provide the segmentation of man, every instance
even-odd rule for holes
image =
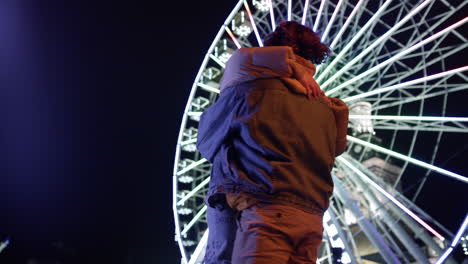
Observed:
[[[336,156],[341,154],[346,149],[346,135],[348,119],[348,107],[339,99],[326,97],[313,78],[316,63],[320,63],[329,55],[329,49],[312,30],[296,22],[282,22],[265,41],[265,48],[243,48],[236,51],[227,63],[221,86],[221,95],[217,102],[205,111],[201,118],[198,133],[198,149],[213,165],[209,189],[207,197],[209,237],[204,263],[268,264],[303,263],[316,263],[317,250],[322,238],[322,215],[328,207],[333,185],[330,173]]]

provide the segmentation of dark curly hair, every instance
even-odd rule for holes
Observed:
[[[313,31],[309,28],[295,21],[287,21],[281,23],[274,31],[265,38],[264,43],[265,46],[289,46],[293,48],[294,53],[317,64],[321,63],[328,57],[331,52],[329,47],[326,44],[322,43],[320,37]]]

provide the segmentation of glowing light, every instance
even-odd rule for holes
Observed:
[[[309,8],[309,0],[305,0],[304,9],[301,23],[304,25],[305,25],[305,22]]]
[[[190,176],[184,175],[179,177],[179,182],[184,183],[188,183],[193,182],[194,178]]]
[[[440,257],[435,263],[436,264],[441,264],[445,262],[446,258],[450,255],[453,250],[452,246],[451,248],[450,246]]]
[[[444,240],[445,238],[431,227],[415,214],[401,203],[390,194],[364,174],[364,173],[357,168],[352,165],[352,164],[342,157],[337,157],[337,159],[348,167],[361,177],[364,181],[368,182],[371,185],[396,205],[420,224],[435,236],[441,240]]]
[[[181,235],[185,235],[190,229],[198,220],[206,211],[207,210],[207,206],[205,205],[184,228],[181,233]]]
[[[210,54],[209,57],[219,65],[223,68],[225,68],[225,63],[218,58],[212,54]]]
[[[288,17],[288,21],[291,21],[292,15],[292,11],[291,13],[292,9],[292,0],[288,0],[288,12],[287,10]]]
[[[232,32],[229,28],[230,27],[225,26],[225,29],[228,34],[231,38],[239,50],[241,47],[241,46]]]
[[[271,23],[272,31],[274,31],[276,27],[275,18],[274,13],[272,0],[268,0],[270,13]]]
[[[258,1],[254,0],[253,2],[254,6],[256,6],[260,11],[265,12],[269,11],[269,1],[267,0],[262,0]]]
[[[203,158],[199,160],[195,162],[194,162],[183,169],[177,172],[176,175],[179,176],[193,169],[206,162],[207,160],[204,158]]]
[[[207,178],[192,190],[188,193],[181,199],[175,204],[179,206],[182,205],[190,198],[203,188],[203,187],[209,183],[210,177],[209,177]]]
[[[420,78],[405,82],[381,88],[368,92],[353,96],[349,97],[343,99],[344,102],[347,102],[363,98],[382,93],[393,90],[395,90],[407,87],[411,85],[420,83],[428,81],[446,76],[454,74],[468,70],[468,66],[458,68],[454,69],[431,75]]]
[[[218,93],[219,95],[220,91],[218,88],[207,85],[202,83],[198,83],[197,85],[205,90],[209,91],[210,92]]]
[[[325,41],[327,37],[331,27],[335,19],[340,8],[342,4],[343,0],[339,0],[339,1],[336,6],[331,18],[330,19],[324,32],[321,38],[322,42],[324,42]]]
[[[440,117],[418,116],[392,116],[386,115],[388,116],[380,115],[353,115],[349,114],[349,119],[365,119],[386,120],[399,120],[420,121],[432,121],[453,122],[468,122],[468,118],[462,117]]]
[[[224,68],[225,67],[225,63],[227,63],[227,62],[232,55],[232,53],[228,52],[224,52],[218,57],[219,61],[224,65],[222,67]]]
[[[184,208],[179,208],[178,211],[179,214],[184,215],[188,215],[192,213],[193,211],[193,210],[189,208],[186,208],[182,207]]]
[[[249,6],[246,0],[243,1],[246,10],[249,17],[250,22],[252,26],[258,43],[260,47],[263,47],[263,43],[262,39],[261,39],[252,14]]]
[[[347,44],[333,60],[327,67],[317,78],[317,82],[321,83],[321,81],[326,75],[341,59],[348,51],[350,49],[351,49],[356,41],[360,40],[362,35],[366,33],[368,33],[368,28],[379,18],[381,14],[387,7],[391,2],[393,0],[387,0],[367,22],[353,37]],[[326,85],[321,84],[321,88],[323,89]]]
[[[464,233],[468,225],[468,214],[467,214],[462,224],[453,240],[450,246],[453,247],[455,247],[459,241],[461,237]]]
[[[402,19],[385,33],[364,50],[358,55],[350,61],[348,62],[335,73],[322,85],[322,89],[339,77],[350,68],[357,62],[359,61],[370,52],[374,50],[381,43],[389,38],[393,33],[410,19],[413,18],[416,13],[429,4],[433,0],[427,0],[421,4],[414,9],[410,12]]]
[[[199,257],[205,248],[205,247],[207,243],[209,232],[208,228],[204,233],[193,254],[188,264],[196,264]]]
[[[247,37],[252,32],[252,28],[251,28],[248,26],[244,24],[242,25],[241,25],[235,29],[236,34],[242,37]]]
[[[352,83],[363,78],[364,77],[375,72],[385,66],[398,60],[402,57],[411,52],[438,38],[452,30],[468,22],[468,16],[454,24],[442,30],[428,38],[402,51],[391,58],[386,60],[383,62],[356,76],[349,80],[330,90],[326,92],[326,95],[330,95],[343,88],[348,86]]]
[[[382,147],[376,145],[359,139],[348,135],[347,140],[351,141],[378,151],[392,156],[406,161],[413,164],[429,169],[436,171],[440,173],[461,181],[468,184],[468,178],[458,174],[449,171],[435,166],[419,160],[410,157]]]
[[[317,30],[318,25],[320,21],[321,15],[323,11],[324,5],[326,0],[321,0],[321,2],[317,16],[317,17],[314,24],[313,29],[314,32],[318,31]]]

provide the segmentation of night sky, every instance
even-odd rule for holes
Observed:
[[[172,171],[177,137],[183,112],[192,84],[206,51],[236,1],[221,0],[187,1],[51,1],[1,0],[0,8],[0,239],[10,236],[11,244],[0,256],[0,263],[26,263],[30,264],[55,263],[180,263],[180,255],[174,239],[174,227],[172,211]],[[453,147],[459,163],[446,167],[461,166],[455,170],[462,173],[467,167],[461,163],[461,156],[466,155],[466,144]]]
[[[191,86],[206,51],[235,1],[109,1],[29,1],[7,0],[0,2],[0,187],[0,238],[11,237],[11,244],[0,256],[0,263],[110,263],[180,263],[180,255],[174,239],[174,228],[172,210],[172,172],[175,149],[181,119]]]

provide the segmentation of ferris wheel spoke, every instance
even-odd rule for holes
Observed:
[[[274,13],[273,4],[273,0],[267,0],[268,2],[270,14],[271,28],[272,33],[275,30],[276,26]]]
[[[208,237],[209,231],[207,228],[206,231],[204,233],[192,255],[188,264],[193,264],[202,263],[202,258],[201,260],[202,254],[203,252],[206,247],[208,241]]]
[[[443,95],[450,93],[466,90],[468,89],[468,85],[456,85],[451,88],[448,88],[445,90],[434,92],[429,93],[427,91],[411,98],[406,99],[396,98],[395,98],[393,102],[384,104],[375,105],[372,109],[375,110],[379,110],[406,104],[411,103],[417,101],[421,101],[430,98]]]
[[[430,37],[407,49],[402,51],[393,57],[381,63],[362,73],[334,88],[326,92],[326,95],[330,95],[347,86],[369,75],[374,73],[381,68],[399,59],[405,55],[422,46],[448,33],[452,30],[468,22],[468,17],[467,17],[448,27],[442,30]]]
[[[309,4],[309,0],[305,0],[303,12],[301,23],[304,25],[305,25],[307,14],[308,16]]]
[[[399,153],[382,147],[365,141],[359,139],[348,135],[346,140],[359,144],[363,146],[368,147],[379,152],[387,154],[394,157],[413,164],[424,168],[433,170],[442,174],[463,182],[468,184],[468,178],[464,176],[458,174],[435,166],[419,160],[413,158]]]
[[[359,0],[357,4],[354,7],[352,11],[348,17],[347,17],[345,22],[342,27],[341,27],[339,32],[335,35],[333,41],[330,46],[333,49],[336,45],[339,40],[340,42],[341,37],[357,13],[364,1],[365,0]]]
[[[436,28],[448,19],[456,12],[462,9],[464,5],[468,4],[467,3],[465,0],[465,2],[455,7],[450,8],[449,11],[446,12],[439,15],[437,15],[430,20],[435,21],[435,23],[430,27],[418,35],[419,36],[409,43],[409,45],[412,45],[419,41],[429,34],[433,32]],[[415,33],[419,25],[413,25],[413,27],[415,31]],[[441,1],[442,3],[445,1]]]
[[[241,46],[237,39],[227,25],[226,27],[225,25],[225,29],[228,34],[238,49],[242,48],[241,47]]]
[[[317,32],[318,25],[320,22],[320,21],[323,11],[325,3],[328,0],[321,0],[321,2],[318,13],[313,26],[313,31],[316,32]]]
[[[184,236],[192,227],[200,218],[206,212],[207,208],[206,204],[205,206],[203,206],[201,210],[197,212],[197,213],[194,217],[184,228],[181,232],[181,235]]]
[[[219,94],[220,92],[221,91],[217,88],[200,82],[200,83],[197,84],[197,86],[207,91]]]
[[[377,22],[382,13],[388,6],[391,2],[393,0],[387,0],[375,13],[368,21],[353,37],[331,62],[330,64],[326,65],[326,67],[324,71],[320,73],[320,74],[316,79],[319,84],[329,71],[333,69],[338,62],[340,62],[343,57],[351,48],[355,43],[356,41],[360,40],[361,36],[365,33],[367,32],[368,28],[372,25]],[[322,83],[321,86],[323,86]]]
[[[328,36],[329,30],[330,32],[331,26],[332,26],[341,7],[344,0],[339,0],[339,1],[335,7],[334,11],[329,21],[328,22],[327,26],[321,38],[321,41],[324,42],[325,42]]]
[[[225,63],[224,63],[218,58],[214,55],[212,54],[210,54],[209,57],[220,66],[224,69],[225,67]]]
[[[189,199],[198,193],[203,188],[209,183],[210,177],[208,177],[201,182],[201,183],[188,193],[184,196],[178,201],[177,201],[176,205],[180,206],[181,205],[182,205]]]
[[[407,130],[424,131],[447,132],[451,132],[468,133],[468,127],[461,122],[468,122],[468,117],[446,117],[412,116],[393,116],[359,115],[349,115],[350,120],[356,119],[365,120],[378,120],[372,123],[373,129],[394,130]]]
[[[259,34],[258,29],[256,25],[256,23],[254,19],[249,6],[247,0],[243,0],[243,3],[249,17],[249,19],[250,21],[259,46],[262,47],[263,47],[263,42]]]
[[[443,54],[432,60],[428,62],[421,62],[411,68],[411,70],[404,72],[399,71],[394,73],[387,73],[385,75],[390,81],[386,82],[381,86],[388,86],[398,82],[405,79],[410,76],[421,71],[423,71],[428,67],[433,65],[436,63],[441,62],[445,59],[459,51],[460,51],[468,47],[468,43],[464,43],[466,44],[454,48],[449,46],[447,50],[440,49],[445,52]],[[369,92],[377,88],[377,83],[374,83],[369,89]],[[437,49],[433,48],[427,52],[431,53]],[[405,56],[405,58],[411,58],[414,56]],[[401,65],[401,60],[396,62]],[[421,57],[425,54],[421,53]],[[404,67],[407,68],[406,64]],[[386,72],[386,70],[382,71]],[[444,86],[448,87],[447,85]]]
[[[463,72],[468,70],[468,66],[462,67],[447,71],[427,76],[413,80],[385,87],[373,90],[374,91],[367,92],[341,99],[345,102],[349,102],[364,98],[382,93],[390,91],[393,91],[409,87],[415,84],[421,83],[436,79],[445,77],[449,77],[455,74]]]
[[[386,191],[380,186],[372,180],[365,174],[360,170],[354,166],[347,160],[340,156],[336,158],[339,162],[343,164],[357,174],[363,180],[367,183],[373,188],[383,195],[402,210],[430,232],[441,240],[445,240],[445,238],[419,217],[409,209],[402,203],[392,195]]]
[[[426,0],[410,12],[402,19],[392,27],[384,34],[365,49],[359,54],[350,61],[343,67],[326,81],[321,85],[322,89],[326,87],[337,78],[339,77],[356,63],[366,56],[370,52],[374,50],[379,45],[383,43],[400,27],[404,24],[417,13],[429,4],[433,0]]]
[[[176,175],[179,176],[199,166],[208,161],[204,158],[201,159],[187,166],[183,169],[177,172]]]

